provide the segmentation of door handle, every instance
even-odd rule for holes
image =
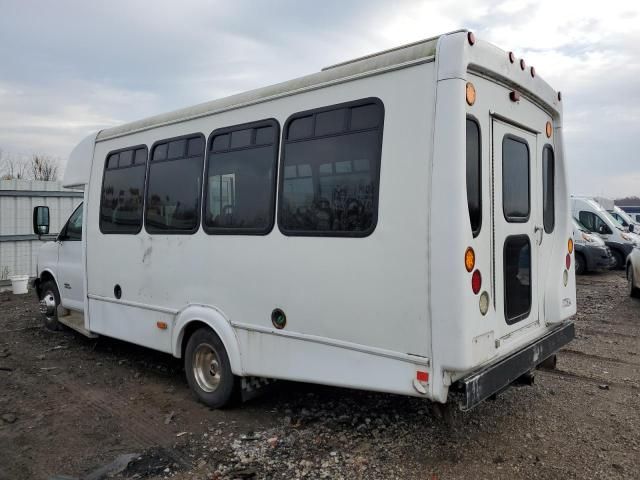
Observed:
[[[535,226],[534,229],[534,234],[536,237],[536,241],[538,245],[541,245],[543,238],[543,228],[539,226]]]

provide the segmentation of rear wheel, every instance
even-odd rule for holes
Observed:
[[[60,296],[56,284],[53,280],[48,280],[42,283],[40,291],[40,312],[42,313],[45,325],[46,328],[53,331],[61,331],[64,327],[58,320],[58,310],[60,306]]]
[[[624,268],[625,264],[625,260],[622,254],[622,253],[617,250],[612,250],[612,254],[616,262],[613,268],[619,270],[625,269]]]
[[[218,336],[209,328],[200,328],[193,333],[189,339],[185,351],[185,370],[188,383],[194,393],[199,400],[211,408],[220,408],[228,405],[232,398],[234,392],[235,380],[226,350]]]
[[[576,253],[575,258],[575,273],[579,275],[585,274],[587,271],[586,265],[586,261],[584,257],[581,253]]]
[[[633,266],[628,264],[627,269],[627,277],[628,283],[629,295],[634,298],[640,298],[640,289],[635,286],[635,281],[633,271]]]

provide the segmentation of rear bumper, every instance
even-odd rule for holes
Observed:
[[[571,341],[575,336],[575,329],[573,321],[566,321],[550,332],[507,357],[503,358],[476,371],[459,380],[451,388],[461,395],[460,404],[461,411],[468,410],[474,407],[494,394],[503,390],[524,374],[534,369],[541,363]]]

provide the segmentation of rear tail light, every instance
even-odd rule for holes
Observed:
[[[482,282],[481,275],[479,271],[480,270],[475,270],[472,275],[472,289],[474,294],[478,294],[480,291]]]
[[[481,295],[480,297],[479,304],[480,311],[483,316],[487,313],[489,306],[489,296],[488,294],[485,290]]]

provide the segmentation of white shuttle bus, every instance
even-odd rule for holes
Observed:
[[[91,336],[105,334],[183,358],[188,382],[199,399],[214,408],[227,404],[234,391],[253,388],[264,379],[283,379],[416,396],[442,403],[454,398],[466,410],[515,382],[529,379],[541,362],[552,363],[558,350],[573,338],[576,303],[573,248],[562,137],[561,96],[522,61],[465,31],[458,31],[325,68],[317,74],[104,130],[81,141],[69,158],[64,185],[84,189],[84,201],[55,241],[42,248],[36,285],[47,324],[55,329],[61,322]],[[34,230],[48,233],[48,209],[39,206],[34,212]]]

